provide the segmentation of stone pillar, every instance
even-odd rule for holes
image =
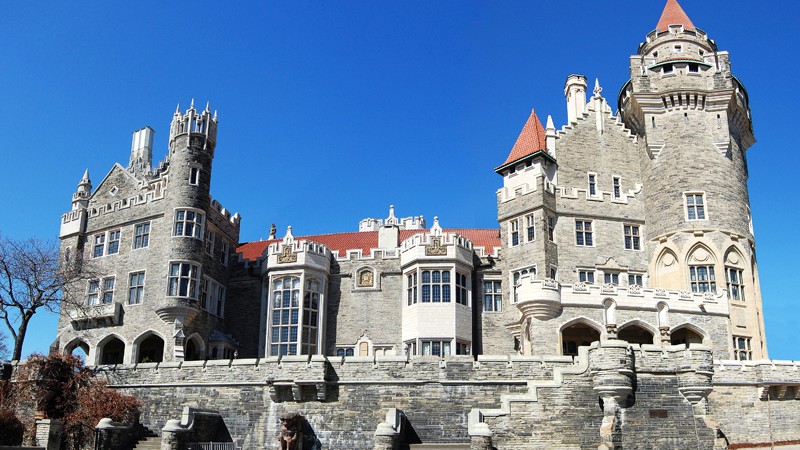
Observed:
[[[170,419],[162,429],[162,433],[161,450],[185,450],[189,441],[190,435],[189,430],[181,426],[180,420]]]
[[[35,438],[37,446],[43,447],[47,450],[59,450],[61,446],[61,438],[63,425],[62,421],[54,419],[44,419],[36,421],[36,429]]]
[[[480,422],[473,425],[469,431],[470,437],[470,450],[492,450],[492,434],[487,424],[483,422]]]
[[[381,422],[378,426],[374,435],[374,450],[399,450],[399,433],[387,422]]]
[[[612,340],[605,342],[601,342],[597,348],[590,349],[589,357],[590,363],[589,369],[592,375],[593,389],[602,400],[604,416],[600,429],[600,436],[601,442],[598,449],[614,449],[614,440],[619,438],[620,428],[620,412],[633,388],[634,369],[632,356],[629,351],[627,342],[620,340]]]

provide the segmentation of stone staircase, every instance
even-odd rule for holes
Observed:
[[[140,438],[133,448],[135,450],[161,450],[161,436],[157,434],[148,428],[142,427]]]

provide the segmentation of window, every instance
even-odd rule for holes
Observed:
[[[619,285],[619,273],[604,272],[604,283],[606,284],[610,284]]]
[[[706,219],[705,212],[705,206],[702,193],[694,193],[690,194],[685,194],[686,202],[687,216],[688,220],[702,220]]]
[[[321,320],[322,304],[324,289],[323,281],[317,278],[309,276],[305,278],[303,286],[299,276],[278,276],[272,280],[272,294],[271,321],[269,337],[269,352],[271,356],[284,355],[313,354],[319,353],[319,324]],[[345,355],[353,355],[348,353],[345,349]]]
[[[513,272],[513,287],[514,301],[518,302],[517,286],[522,276],[527,274],[535,278],[536,272],[536,267],[529,267],[527,268],[520,269]]]
[[[465,306],[469,306],[469,300],[467,284],[467,275],[456,272],[456,302]]]
[[[192,185],[199,185],[199,181],[200,169],[196,167],[192,167],[191,169],[190,167],[189,183]]]
[[[204,277],[203,280],[202,291],[200,299],[200,304],[201,308],[210,312],[220,317],[224,317],[224,311],[226,288],[216,281],[208,277]]]
[[[584,270],[579,270],[578,275],[579,273],[579,281],[581,282],[590,283],[594,283],[594,271]]]
[[[205,251],[208,255],[212,256],[214,255],[214,251],[216,236],[214,232],[209,229],[206,232]]]
[[[511,246],[515,246],[519,245],[519,223],[518,219],[514,219],[510,221],[510,232]]]
[[[450,281],[450,272],[439,270],[423,270],[421,275],[422,281],[422,295],[421,302],[425,303],[434,302],[451,302]]]
[[[456,344],[456,354],[459,355],[470,355],[470,344],[466,343],[458,342]]]
[[[354,348],[350,347],[337,347],[336,351],[336,355],[340,357],[343,356],[354,356]]]
[[[417,303],[417,296],[418,292],[417,283],[417,273],[415,272],[407,275],[407,302],[409,306],[413,304]]]
[[[115,277],[108,277],[98,280],[90,280],[88,284],[87,301],[87,305],[97,305],[100,303],[107,304],[113,302],[113,295],[115,284]]]
[[[115,230],[108,233],[108,243],[107,254],[116,254],[119,252],[120,236],[120,230]]]
[[[555,218],[554,216],[548,216],[547,219],[547,224],[548,238],[552,243],[554,240]]]
[[[663,66],[663,72],[664,74],[671,73],[673,72],[673,68],[672,64],[667,64]]]
[[[149,243],[150,222],[143,223],[137,224],[134,227],[134,249],[136,249],[148,247]]]
[[[747,337],[733,336],[734,359],[739,360],[752,360],[751,338]]]
[[[219,257],[219,262],[226,266],[227,266],[228,262],[229,250],[229,242],[223,239],[221,242],[221,249]]]
[[[145,279],[145,272],[139,272],[131,273],[129,279],[129,287],[128,304],[132,305],[142,303],[143,299],[143,291]]]
[[[628,285],[632,285],[643,286],[643,276],[639,274],[629,274],[628,277]]]
[[[694,63],[689,63],[688,66],[688,71],[691,73],[696,73],[699,71],[699,67],[698,64]]]
[[[484,292],[484,297],[483,312],[500,312],[502,309],[502,300],[501,281],[497,280],[487,280],[483,282]]]
[[[100,257],[104,255],[105,242],[106,234],[94,235],[93,257]]]
[[[527,242],[532,242],[535,238],[535,222],[533,213],[526,216],[526,224]]]
[[[422,355],[433,355],[442,357],[451,355],[451,340],[421,340]]]
[[[304,293],[303,310],[302,344],[301,351],[302,354],[313,354],[317,353],[317,335],[319,319],[320,303],[320,295],[321,289],[320,282],[313,278],[307,279]]]
[[[576,238],[576,245],[581,246],[593,246],[592,229],[592,221],[580,220],[575,220]]]
[[[690,283],[692,292],[704,293],[709,292],[716,293],[716,288],[714,266],[712,265],[693,265],[689,267],[690,271]]]
[[[116,254],[119,252],[120,234],[120,230],[114,230],[106,232],[100,234],[94,235],[92,251],[92,256],[96,258],[106,255]]]
[[[630,250],[640,250],[640,227],[637,225],[623,225],[624,233],[624,243],[625,249]]]
[[[88,305],[97,305],[98,301],[100,282],[99,280],[90,280],[88,285],[87,302]]]
[[[300,277],[287,276],[275,279],[273,283],[273,297],[270,350],[270,355],[297,355],[297,349],[299,318]]]
[[[612,179],[613,191],[613,196],[616,200],[617,199],[621,198],[621,192],[620,181],[621,181],[620,177],[613,177]]]
[[[596,174],[594,174],[590,173],[589,175],[588,173],[588,192],[590,196],[595,196],[597,192],[596,189]]]
[[[170,270],[168,280],[168,296],[187,297],[193,299],[198,299],[197,287],[200,269],[197,265],[186,262],[170,263]]]
[[[730,267],[726,267],[725,271],[726,275],[726,281],[729,299],[734,300],[745,301],[744,282],[741,269]]]
[[[204,217],[202,213],[189,210],[176,210],[175,221],[174,236],[182,236],[200,238],[203,236],[203,221]]]

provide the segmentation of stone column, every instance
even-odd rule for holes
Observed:
[[[381,422],[378,426],[374,435],[374,450],[399,450],[399,433],[387,422]]]
[[[54,419],[44,419],[36,421],[36,433],[35,438],[37,446],[43,447],[47,450],[59,450],[61,445],[61,438],[63,425],[62,421]]]
[[[614,449],[614,439],[619,438],[620,428],[620,412],[628,396],[632,392],[634,373],[633,360],[628,348],[628,343],[621,340],[611,340],[606,342],[601,342],[597,348],[590,349],[589,357],[590,363],[589,369],[592,375],[593,389],[602,400],[604,417],[599,431],[601,442],[598,449]]]
[[[162,433],[161,450],[185,450],[189,441],[190,435],[189,430],[181,426],[180,420],[170,419],[162,429]]]
[[[473,425],[469,431],[470,437],[470,450],[492,450],[492,434],[487,424],[483,422],[480,422]]]

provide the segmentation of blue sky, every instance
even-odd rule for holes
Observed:
[[[567,120],[562,83],[571,72],[599,79],[612,106],[619,89],[628,78],[628,58],[658,21],[664,0],[616,2],[443,1],[437,2],[119,2],[17,2],[5,4],[1,19],[0,68],[0,191],[5,194],[0,231],[10,238],[57,237],[60,215],[70,209],[70,197],[86,167],[97,184],[116,161],[128,162],[132,131],[149,124],[156,130],[154,160],[165,156],[169,121],[177,103],[185,109],[192,98],[219,111],[219,133],[211,194],[230,210],[242,213],[242,241],[265,238],[273,221],[281,234],[291,224],[296,235],[355,230],[362,217],[386,217],[389,203],[396,205],[398,215],[438,216],[444,227],[496,227],[495,193],[502,179],[491,170],[505,159],[532,107],[544,118],[551,113],[558,128]],[[749,90],[757,143],[749,151],[751,201],[770,355],[774,359],[800,359],[795,330],[798,318],[792,259],[800,250],[789,225],[799,222],[794,180],[799,157],[794,141],[795,79],[800,73],[795,50],[794,22],[800,15],[798,3],[681,1],[692,21],[731,54],[733,70]],[[23,352],[45,351],[55,336],[55,318],[41,312],[34,320]]]

